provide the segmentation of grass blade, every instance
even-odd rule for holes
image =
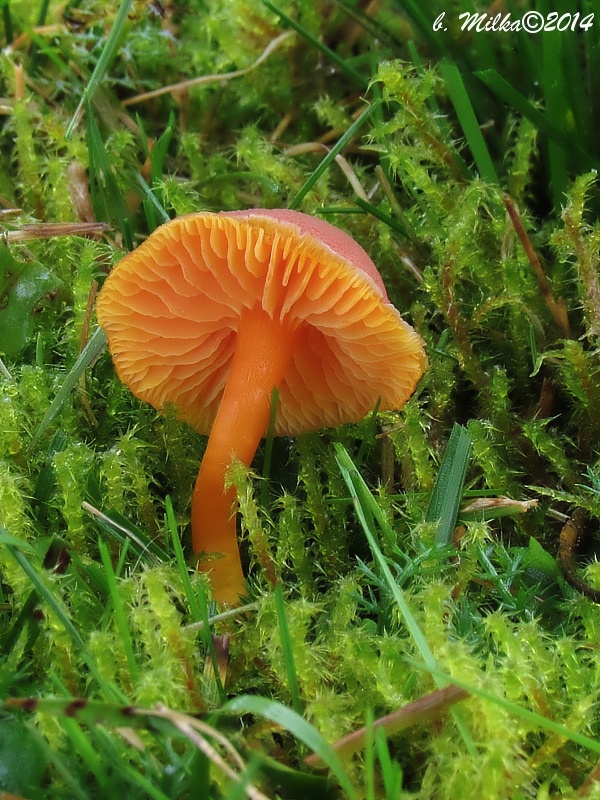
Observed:
[[[450,543],[456,524],[472,442],[471,438],[466,429],[455,423],[448,441],[426,512],[425,518],[427,522],[439,521],[435,539],[437,544],[442,545]]]
[[[563,133],[567,116],[572,115],[572,111],[568,104],[568,98],[565,92],[566,83],[562,65],[562,49],[561,45],[562,37],[547,34],[542,38],[543,56],[543,82],[547,117]],[[558,209],[564,205],[567,182],[567,159],[565,149],[553,142],[549,142],[548,150],[550,170],[550,181],[554,205]]]
[[[395,0],[394,4],[400,13],[408,16],[421,35],[427,43],[428,48],[440,57],[450,58],[451,54],[444,42],[444,37],[440,36],[433,28],[432,24],[435,18],[429,13],[425,13],[424,8],[427,9],[427,4],[422,3],[417,0]]]
[[[173,509],[171,498],[168,495],[165,499],[166,516],[167,526],[171,536],[171,540],[177,563],[188,602],[189,609],[194,623],[199,623],[202,619],[202,611],[196,595],[193,589],[189,575],[189,573],[179,535]]]
[[[66,138],[70,139],[76,126],[79,122],[84,105],[90,102],[103,79],[114,57],[121,40],[128,14],[134,0],[122,0],[116,16],[114,23],[103,50],[94,69],[74,114],[66,130]]]
[[[379,107],[380,103],[376,102],[366,108],[354,122],[349,127],[327,154],[318,166],[313,172],[289,204],[289,209],[297,209],[304,198],[312,188],[321,176],[328,168],[335,158],[354,137],[362,126],[373,113]]]
[[[87,130],[91,197],[96,218],[108,220],[116,216],[128,250],[133,250],[133,234],[131,220],[115,177],[109,157],[107,153],[92,111],[88,106],[87,121]]]
[[[89,652],[81,635],[71,620],[67,609],[62,602],[48,587],[38,572],[18,549],[7,544],[6,548],[13,558],[25,573],[40,597],[48,606],[65,630],[87,666],[90,672],[108,696],[119,702],[127,702],[126,698],[114,685],[107,682],[99,670],[94,660]]]
[[[145,532],[122,515],[113,510],[109,510],[105,513],[86,500],[82,504],[83,510],[92,515],[96,521],[97,525],[121,545],[131,547],[137,559],[150,566],[167,562],[170,557],[157,541],[149,538]],[[92,491],[88,494],[91,498]],[[99,501],[93,498],[95,502]]]
[[[416,238],[413,231],[407,230],[401,223],[372,204],[358,197],[354,198],[355,204],[365,212],[370,214],[386,224],[389,227],[404,238],[415,243]]]
[[[32,446],[36,444],[44,432],[52,423],[61,411],[63,405],[85,371],[96,359],[106,346],[107,340],[102,328],[97,327],[84,349],[67,375],[61,387],[46,413],[32,439]]]
[[[246,695],[242,695],[229,701],[219,709],[219,714],[223,713],[240,715],[245,714],[254,714],[283,727],[313,751],[329,769],[336,779],[348,798],[355,800],[356,793],[340,759],[331,746],[313,726],[297,713],[278,702],[264,697]]]
[[[386,560],[377,543],[376,534],[372,521],[372,509],[378,505],[344,447],[338,442],[335,446],[337,463],[353,499],[357,515],[367,538],[371,551],[383,574],[401,614],[405,624],[425,662],[431,667],[432,675],[436,667],[436,661],[427,641],[409,607],[402,591],[394,579]],[[456,725],[462,736],[467,748],[472,754],[476,753],[475,745],[468,729],[458,709],[452,708],[452,714]],[[438,688],[444,688],[448,682],[435,679]]]
[[[600,741],[584,735],[570,729],[566,726],[553,720],[522,707],[500,696],[494,694],[469,683],[453,677],[439,669],[431,670],[423,664],[414,664],[425,669],[447,683],[456,685],[469,693],[495,705],[522,719],[533,723],[542,729],[573,742],[595,753],[600,755]]]
[[[137,184],[132,187],[137,194],[141,196],[149,229],[152,231],[161,224],[168,222],[170,218],[168,214],[160,202],[154,191],[144,179],[140,173],[135,175]]]
[[[115,623],[121,639],[129,668],[130,677],[133,683],[136,683],[139,677],[139,671],[135,656],[130,630],[119,592],[116,577],[112,565],[108,549],[104,541],[99,538],[98,545],[112,604]]]
[[[522,94],[516,89],[502,76],[494,70],[483,70],[472,73],[502,100],[532,122],[538,130],[550,139],[578,157],[581,169],[600,169],[600,162],[592,157],[579,146],[576,139],[569,136],[559,129],[547,115],[538,109]]]
[[[284,600],[280,583],[275,588],[275,600],[281,643],[291,697],[294,709],[300,716],[303,710],[301,700],[291,638],[287,621]]]
[[[365,533],[374,558],[378,563],[408,629],[424,661],[434,669],[436,662],[425,637],[421,630],[408,605],[402,591],[396,582],[377,542],[374,521],[374,507],[378,507],[376,502],[346,450],[340,443],[334,444],[336,459],[341,473],[353,499],[357,515]]]
[[[352,67],[347,61],[339,56],[321,41],[313,36],[306,28],[290,17],[274,5],[268,0],[262,0],[262,3],[271,11],[280,17],[284,23],[295,30],[314,47],[325,55],[328,59],[342,70],[350,77],[354,79],[363,89],[367,89],[369,81]]]
[[[440,64],[440,71],[445,81],[454,107],[464,134],[471,151],[481,179],[489,183],[498,184],[498,178],[495,168],[486,144],[458,67],[454,64],[446,62]]]
[[[110,785],[109,771],[110,769],[109,765],[104,764],[102,759],[93,746],[84,732],[78,721],[68,717],[61,719],[61,724],[71,742],[74,749],[91,775],[95,778],[97,782],[104,792],[108,792]]]

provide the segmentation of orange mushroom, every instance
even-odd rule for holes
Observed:
[[[101,290],[96,307],[99,321],[106,334],[118,375],[135,395],[160,410],[170,406],[197,431],[210,435],[192,498],[192,539],[194,552],[201,555],[199,568],[210,572],[215,600],[235,604],[246,591],[236,536],[236,489],[225,490],[226,473],[235,457],[249,466],[268,425],[272,390],[279,389],[275,435],[291,435],[362,419],[380,401],[380,410],[399,409],[411,394],[426,365],[422,341],[390,303],[380,275],[365,251],[347,234],[325,222],[296,211],[255,209],[248,211],[190,214],[164,224],[114,268]]]

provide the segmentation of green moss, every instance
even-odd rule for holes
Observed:
[[[65,533],[74,549],[83,552],[85,548],[85,523],[86,517],[81,505],[85,497],[86,480],[94,461],[94,455],[90,448],[79,442],[68,446],[54,456],[53,465],[59,492],[61,510],[66,526]]]

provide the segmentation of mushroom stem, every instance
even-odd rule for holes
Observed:
[[[259,305],[243,312],[239,324],[235,349],[228,378],[199,472],[192,499],[192,540],[194,552],[210,558],[199,563],[199,570],[210,573],[214,600],[234,604],[246,593],[236,534],[236,494],[234,486],[225,492],[226,473],[235,457],[248,467],[251,463],[260,440],[265,435],[269,419],[272,390],[279,387],[293,355],[296,329],[269,316]]]

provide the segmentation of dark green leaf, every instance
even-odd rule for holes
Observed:
[[[5,244],[0,244],[0,353],[13,357],[18,355],[27,345],[31,339],[34,331],[38,307],[43,298],[61,288],[61,282],[50,270],[37,261],[21,262],[16,259]]]

